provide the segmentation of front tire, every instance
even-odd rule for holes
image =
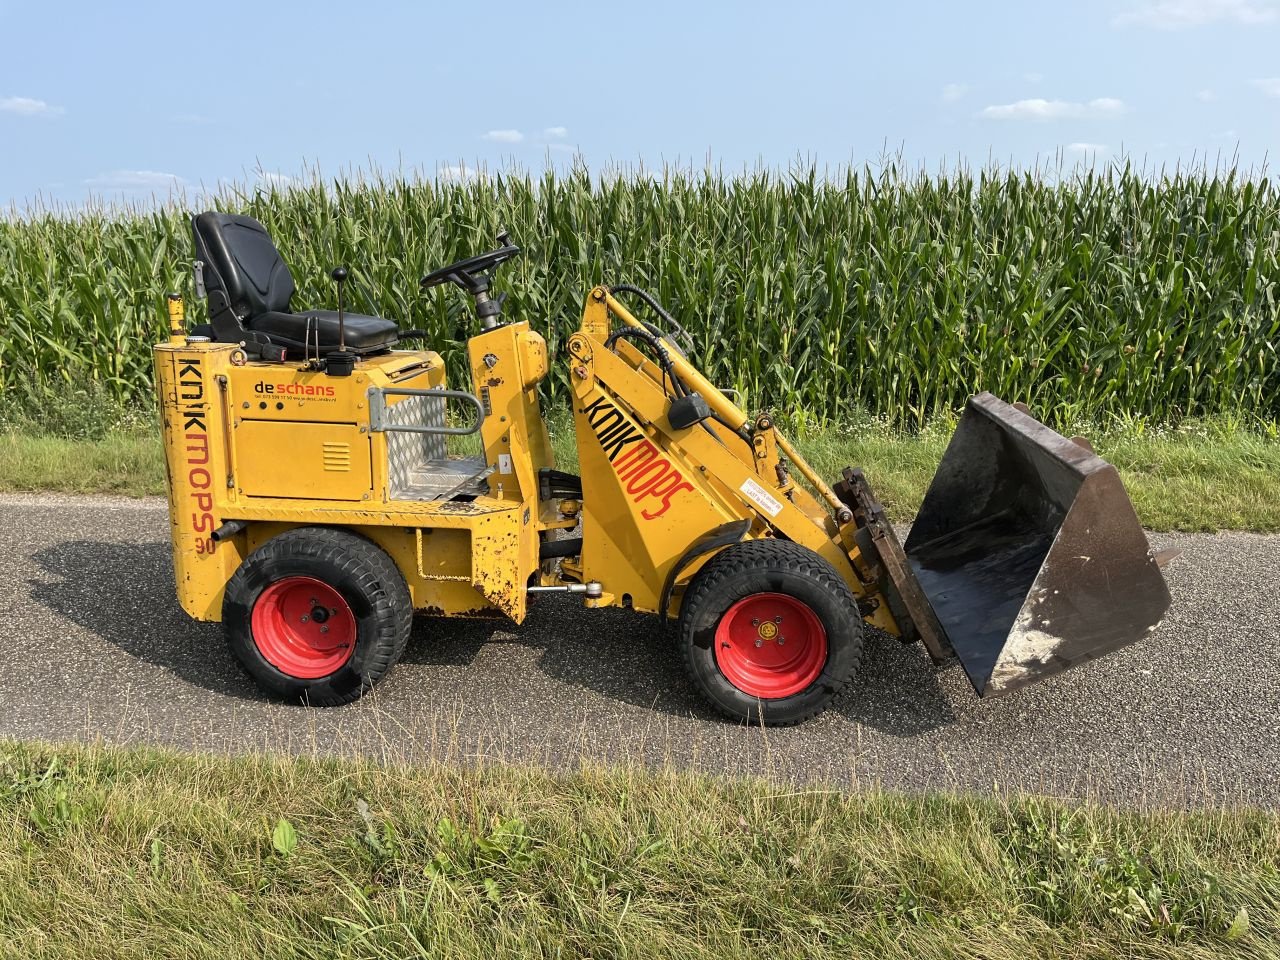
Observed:
[[[332,707],[355,700],[380,680],[403,653],[412,625],[412,602],[402,575],[388,555],[369,540],[344,530],[325,528],[295,528],[268,541],[246,560],[228,582],[223,605],[223,621],[231,651],[262,689],[277,697]]]
[[[682,602],[678,636],[688,674],[709,704],[732,719],[771,726],[794,725],[820,714],[848,683],[862,658],[862,621],[852,592],[830,563],[809,549],[789,541],[762,539],[729,546],[711,559],[694,578]]]

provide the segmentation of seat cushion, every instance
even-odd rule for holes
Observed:
[[[192,222],[197,260],[203,261],[205,286],[209,291],[222,290],[232,311],[241,317],[272,311],[288,311],[295,286],[289,270],[262,224],[251,217],[210,211],[194,217]]]
[[[268,312],[255,316],[245,324],[249,330],[267,335],[273,342],[300,351],[308,345],[314,350],[318,334],[319,349],[322,354],[335,350],[339,347],[338,311],[322,310],[308,310],[298,314],[275,312]],[[348,349],[358,353],[367,353],[388,349],[398,341],[398,327],[394,321],[374,316],[344,313],[345,342]]]

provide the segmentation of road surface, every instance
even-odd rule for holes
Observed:
[[[373,694],[343,709],[317,710],[265,701],[229,655],[218,626],[191,622],[174,601],[164,501],[0,494],[0,738],[151,743],[196,750],[360,754],[388,760],[493,758],[565,767],[598,762],[642,763],[855,787],[1013,789],[1134,804],[1241,803],[1280,806],[1280,538],[1243,534],[1151,536],[1156,547],[1176,545],[1186,554],[1166,571],[1175,601],[1168,618],[1154,634],[1130,648],[1001,699],[978,701],[959,667],[937,670],[919,648],[869,635],[862,673],[825,715],[796,729],[762,730],[721,722],[698,702],[656,620],[625,611],[586,612],[569,597],[541,598],[526,625],[420,619],[404,659]]]

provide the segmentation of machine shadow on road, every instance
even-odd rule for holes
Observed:
[[[62,617],[110,643],[132,657],[174,674],[183,680],[216,693],[257,701],[267,699],[229,654],[220,625],[192,621],[175,599],[171,549],[166,542],[128,543],[105,541],[69,541],[41,550],[32,556],[39,568],[56,579],[35,580],[30,584],[33,599]]]
[[[539,649],[538,666],[552,680],[586,689],[615,700],[677,716],[710,719],[715,715],[701,701],[684,675],[671,626],[665,634],[656,617],[615,609],[586,611],[572,598],[544,597],[534,604],[521,627],[504,620],[469,620],[417,617],[403,663],[468,667],[486,644],[516,644]],[[170,547],[166,542],[135,543],[68,541],[35,553],[32,559],[51,578],[30,583],[34,600],[131,656],[212,692],[257,701],[267,699],[228,654],[220,625],[194,622],[181,610],[174,595]],[[836,714],[894,736],[916,736],[954,720],[933,666],[916,647],[905,647],[893,638],[868,630],[862,670],[831,709]]]
[[[615,700],[680,717],[720,719],[695,692],[684,671],[676,645],[674,621],[665,632],[657,617],[619,609],[585,611],[575,598],[545,596],[532,605],[526,622],[518,627],[504,621],[418,618],[403,662],[424,665],[468,666],[484,645],[510,643],[540,649],[539,668],[556,681],[585,688]],[[914,736],[951,723],[954,717],[931,663],[916,647],[906,647],[894,638],[868,630],[862,671],[830,708],[833,713],[893,736]]]

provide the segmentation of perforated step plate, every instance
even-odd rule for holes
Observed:
[[[483,481],[492,471],[480,457],[433,460],[409,468],[402,483],[392,490],[395,499],[430,501],[463,494],[481,494],[485,492]]]

